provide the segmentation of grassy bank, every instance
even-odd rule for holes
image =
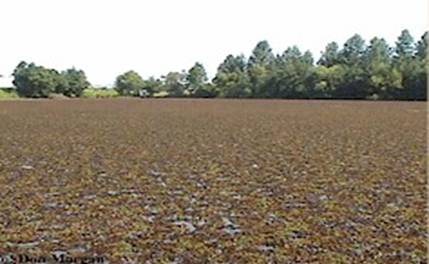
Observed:
[[[18,96],[16,92],[13,88],[0,88],[0,100],[5,99],[13,99],[18,98]]]
[[[115,90],[111,89],[103,89],[91,88],[85,90],[82,96],[84,98],[110,98],[119,96],[119,95]]]

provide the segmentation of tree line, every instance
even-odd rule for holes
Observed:
[[[310,51],[303,52],[296,46],[288,47],[282,54],[274,54],[267,41],[260,41],[247,59],[244,55],[228,55],[220,65],[214,78],[210,81],[203,65],[198,62],[187,71],[171,72],[158,78],[152,77],[144,79],[135,71],[125,72],[116,78],[114,89],[121,96],[155,96],[209,98],[217,97],[230,98],[277,98],[300,99],[344,99],[427,100],[427,59],[428,31],[416,42],[408,30],[403,30],[392,48],[384,38],[374,37],[368,43],[358,34],[352,35],[341,47],[335,42],[328,43],[317,62]],[[85,89],[91,87],[84,72],[73,68],[60,72],[30,63],[21,62],[13,72],[13,81],[19,96],[39,98],[47,97],[54,92],[70,97],[80,97]]]

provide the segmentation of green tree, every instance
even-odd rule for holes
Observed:
[[[146,80],[144,80],[142,90],[146,91],[149,96],[150,96],[157,92],[160,92],[162,88],[162,82],[161,80],[154,77],[151,77]]]
[[[407,58],[411,58],[413,56],[414,52],[414,39],[409,31],[410,30],[404,29],[401,33],[396,42],[396,46],[395,50],[396,54],[396,58],[401,59]]]
[[[52,93],[53,93],[60,84],[61,78],[60,74],[56,70],[44,68],[44,67],[35,65],[33,62],[29,64],[22,60],[15,69],[13,73],[14,78],[13,83],[17,90],[18,95],[22,97],[43,98],[47,98]]]
[[[429,40],[428,31],[426,31],[421,37],[421,39],[417,42],[416,46],[416,50],[415,55],[417,57],[421,60],[425,60],[427,61],[428,42]]]
[[[268,41],[264,40],[259,42],[258,42],[254,49],[253,50],[251,55],[249,58],[249,64],[250,66],[255,65],[266,65],[264,66],[271,64],[274,60],[275,57],[269,44]]]
[[[364,58],[366,62],[371,61],[373,61],[390,64],[391,62],[392,51],[385,39],[376,37],[375,37],[371,39],[369,44],[364,54]]]
[[[345,67],[339,64],[336,64],[329,67],[321,65],[316,68],[315,71],[316,78],[315,85],[313,93],[314,93],[314,98],[333,98],[336,94],[336,89],[344,83],[345,73]]]
[[[373,37],[370,42],[370,44],[366,50],[364,60],[366,65],[367,75],[367,82],[366,86],[367,90],[367,96],[371,98],[392,99],[401,87],[401,75],[392,65],[391,57],[392,53],[391,49],[386,41],[382,38]]]
[[[274,69],[274,73],[269,83],[268,92],[270,97],[291,98],[307,98],[312,97],[312,90],[315,84],[315,71],[312,54],[307,50],[303,55],[297,46],[292,46],[285,50],[282,55],[277,57]]]
[[[421,85],[418,84],[421,73],[424,69],[424,67],[415,55],[416,53],[416,46],[413,38],[409,31],[405,29],[402,31],[395,44],[394,65],[395,69],[401,74],[401,87],[402,89],[395,97],[399,99],[408,99],[406,100],[421,99],[424,95],[426,89],[420,89]]]
[[[131,70],[117,77],[115,83],[115,88],[114,88],[120,95],[125,96],[135,96],[139,95],[139,91],[144,88],[144,81],[140,75],[136,72]]]
[[[251,93],[250,86],[250,82],[248,77],[246,73],[240,72],[233,72],[228,74],[224,73],[220,73],[215,77],[214,82],[219,92],[220,97],[231,98],[245,98],[250,97]]]
[[[221,97],[234,98],[245,98],[250,96],[251,92],[250,87],[250,83],[249,78],[246,71],[247,69],[247,63],[245,57],[242,55],[236,56],[228,55],[223,62],[219,65],[216,76],[213,80],[214,87],[215,93]]]
[[[308,50],[306,51],[305,51],[301,58],[301,62],[302,62],[308,65],[313,65],[314,63],[314,59],[312,53]]]
[[[187,74],[186,79],[186,89],[188,92],[190,96],[197,97],[211,97],[212,95],[212,91],[207,84],[208,79],[206,71],[204,67],[201,63],[196,62],[194,66],[190,68]]]
[[[61,78],[60,83],[57,87],[55,91],[69,97],[80,97],[85,89],[89,88],[90,84],[88,81],[84,71],[75,69],[76,68],[72,68],[65,71],[61,72]]]
[[[169,96],[176,97],[182,97],[186,95],[185,91],[186,85],[186,72],[182,71],[183,72],[170,72],[165,76],[163,76],[164,82],[164,90],[168,92]]]
[[[340,62],[346,65],[351,65],[355,66],[361,63],[362,62],[362,58],[365,51],[365,41],[359,34],[355,34],[345,42],[343,48],[340,52],[339,57]]]
[[[322,52],[322,54],[318,62],[319,65],[324,65],[322,66],[330,67],[335,65],[338,64],[339,60],[339,47],[337,43],[335,42],[330,42],[325,48],[324,52]]]
[[[428,53],[427,55],[428,47],[428,43],[429,39],[427,30],[422,36],[420,40],[417,42],[415,55],[417,62],[416,62],[418,66],[416,76],[416,80],[414,86],[415,91],[411,92],[413,93],[415,99],[422,100],[427,100],[427,79],[429,70],[428,59]]]
[[[222,73],[241,72],[245,72],[246,70],[247,63],[246,59],[244,55],[234,56],[230,54],[225,59],[219,66],[218,69],[218,73]]]
[[[343,82],[340,84],[338,86],[334,93],[334,98],[353,99],[363,99],[367,97],[368,93],[366,85],[367,83],[367,75],[365,70],[364,55],[366,48],[365,41],[359,34],[355,34],[347,40],[344,44],[342,49],[339,53],[339,62],[342,66],[344,71],[344,75]]]
[[[273,63],[275,62],[275,57],[269,44],[266,40],[259,42],[253,50],[248,62],[248,68],[247,70],[250,82],[251,96],[256,98],[267,97],[269,92],[268,93],[269,86],[272,70]]]
[[[367,82],[367,76],[366,72],[364,68],[358,65],[341,65],[344,71],[343,82],[339,84],[335,90],[333,98],[344,99],[363,99],[367,98],[369,94],[366,86]]]

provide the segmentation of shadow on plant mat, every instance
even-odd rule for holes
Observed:
[[[0,254],[21,253],[35,256],[66,252],[73,256],[105,256],[111,263],[146,263],[206,263],[426,263],[426,118],[425,103],[382,102],[224,100],[151,100],[116,99],[110,100],[28,101],[0,102]]]

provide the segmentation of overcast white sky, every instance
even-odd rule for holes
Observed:
[[[309,49],[317,59],[328,41],[337,41],[341,46],[344,41],[355,33],[359,33],[367,40],[374,36],[385,37],[392,45],[402,29],[408,28],[417,40],[428,25],[427,13],[428,9],[427,0],[253,0],[154,0],[150,1],[124,0],[0,0],[0,74],[9,75],[21,59],[61,70],[73,66],[83,69],[92,83],[96,85],[111,85],[117,75],[131,69],[135,70],[145,77],[162,75],[170,71],[179,71],[191,67],[196,60],[203,63],[212,78],[217,67],[228,54],[249,54],[259,40],[268,40],[275,52],[280,53],[290,46],[296,44],[303,50]],[[2,77],[1,85],[11,81]]]

